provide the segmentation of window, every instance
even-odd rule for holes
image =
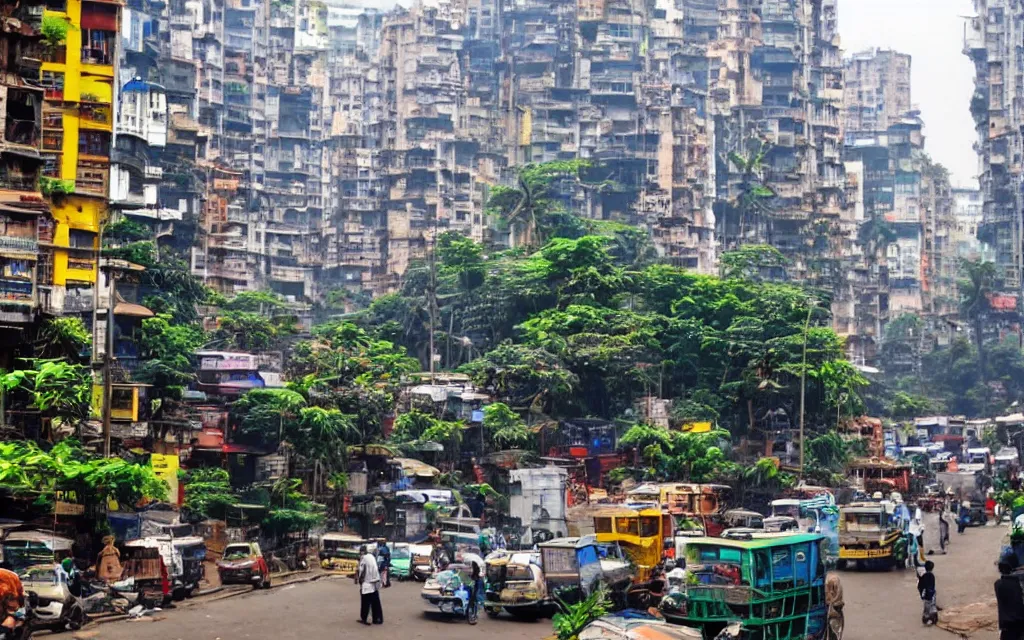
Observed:
[[[113,389],[111,392],[111,410],[131,410],[133,407],[133,391],[130,389]]]
[[[84,248],[93,249],[95,241],[96,235],[95,233],[88,231],[72,229],[69,232],[69,247],[76,248]]]
[[[40,75],[40,85],[44,88],[45,94],[45,98],[58,100],[63,99],[64,81],[64,72],[43,71]]]
[[[615,520],[615,528],[617,533],[638,536],[639,534],[639,518],[633,517],[617,517]]]
[[[103,30],[82,28],[82,39],[81,62],[88,64],[112,65],[116,41],[115,32]]]
[[[650,537],[659,535],[660,526],[660,517],[656,516],[645,516],[640,518],[640,533],[641,537]]]
[[[109,157],[109,149],[110,137],[109,133],[100,131],[83,131],[79,132],[79,153],[85,155]]]
[[[612,527],[611,518],[605,517],[595,518],[595,533],[612,533]]]
[[[784,585],[790,585],[794,579],[793,554],[792,549],[788,548],[780,548],[771,550],[772,573],[773,583],[778,586],[781,582]]]

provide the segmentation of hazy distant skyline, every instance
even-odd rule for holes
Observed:
[[[893,49],[912,56],[911,79],[912,102],[920,109],[925,128],[926,150],[935,160],[949,169],[954,186],[977,187],[978,157],[973,149],[976,136],[969,106],[974,89],[972,63],[962,52],[964,25],[963,17],[974,14],[971,0],[839,0],[839,28],[845,56],[874,47]]]

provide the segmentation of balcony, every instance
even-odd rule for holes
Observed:
[[[70,289],[64,297],[64,303],[61,309],[66,313],[86,313],[93,310],[93,292],[92,288]]]
[[[10,250],[36,254],[38,251],[38,243],[36,238],[12,236],[0,236],[0,249]]]
[[[105,48],[87,47],[83,47],[81,53],[81,61],[83,64],[104,65],[112,65],[114,58],[112,51]]]
[[[273,280],[285,282],[304,282],[306,270],[300,268],[280,266],[272,266],[270,277]]]

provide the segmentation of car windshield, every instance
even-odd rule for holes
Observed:
[[[226,560],[236,560],[248,558],[251,554],[251,549],[247,546],[228,546],[225,550],[223,558]]]
[[[58,584],[58,574],[53,569],[47,568],[39,568],[29,570],[21,576],[22,582],[30,582],[36,584],[49,584],[54,585]]]
[[[407,547],[397,547],[391,550],[391,556],[393,560],[400,560],[409,559],[411,556],[411,550]]]
[[[800,510],[798,505],[773,505],[772,510],[775,517],[787,517],[798,518],[800,515]]]

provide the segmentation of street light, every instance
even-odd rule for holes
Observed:
[[[813,311],[817,306],[817,300],[812,300],[809,305],[803,333],[803,339],[800,398],[799,429],[799,435],[800,443],[799,456],[800,476],[803,480],[805,455],[805,440],[804,435],[805,413],[806,370],[807,360],[807,344],[810,320]]]

